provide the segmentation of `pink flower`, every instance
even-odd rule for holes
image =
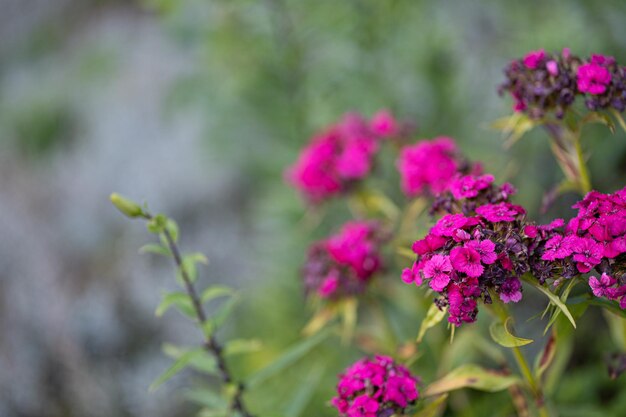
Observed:
[[[335,273],[327,277],[322,283],[319,289],[319,295],[323,298],[328,298],[337,290],[339,283],[339,275],[337,271],[333,271]]]
[[[387,110],[382,110],[375,114],[370,122],[370,126],[372,130],[375,134],[379,136],[386,137],[394,136],[398,134],[400,129],[398,123],[391,113]]]
[[[402,281],[408,284],[413,283],[418,286],[422,284],[422,279],[421,275],[418,271],[417,265],[415,262],[411,268],[407,268],[403,269],[401,277]]]
[[[541,259],[551,261],[558,259],[563,259],[572,254],[571,239],[564,238],[562,235],[555,235],[546,242],[545,249]]]
[[[423,255],[427,253],[432,252],[442,247],[447,241],[446,237],[439,236],[431,233],[425,236],[425,238],[414,242],[412,249],[415,253],[419,255]]]
[[[599,54],[593,54],[592,53],[590,63],[595,64],[603,66],[609,66],[614,64],[615,62],[615,58],[611,56],[607,56]]]
[[[463,227],[469,223],[467,218],[462,214],[449,214],[442,217],[433,227],[429,233],[436,236],[451,236],[459,229]]]
[[[540,63],[546,56],[544,48],[539,50],[532,51],[525,55],[523,59],[524,65],[529,69],[536,69]]]
[[[525,214],[525,210],[519,206],[504,202],[504,203],[484,205],[476,208],[476,213],[480,215],[490,222],[510,222],[515,221],[517,216],[521,214]]]
[[[452,271],[452,267],[449,257],[441,255],[435,255],[428,261],[427,261],[423,269],[424,276],[431,279],[430,286],[434,291],[441,292],[446,287],[450,280],[450,272]]]
[[[337,396],[331,400],[331,404],[337,408],[341,417],[376,417],[380,415],[403,414],[407,406],[415,403],[419,395],[417,388],[418,378],[412,375],[406,367],[395,363],[393,359],[385,356],[376,355],[374,359],[364,358],[355,363],[339,376],[339,381],[337,385]]]
[[[600,264],[604,249],[603,245],[596,242],[592,239],[588,238],[579,238],[571,245],[574,252],[573,260],[577,262],[576,266],[580,273],[584,273],[588,272],[595,266]]]
[[[579,66],[577,73],[577,87],[580,92],[596,95],[603,94],[607,89],[607,87],[611,81],[611,74],[606,68],[596,63],[590,63]]]
[[[599,280],[594,276],[589,277],[589,285],[591,288],[594,295],[598,297],[604,297],[611,298],[611,288],[617,281],[605,273],[602,273],[601,277]]]
[[[471,198],[476,197],[480,191],[489,187],[493,183],[494,177],[489,174],[479,176],[468,175],[464,176],[458,176],[453,179],[449,187],[449,188],[455,199]]]
[[[495,252],[495,243],[488,239],[478,241],[480,240],[473,240],[466,243],[465,246],[466,247],[474,250],[480,254],[480,259],[484,264],[489,265],[495,263],[497,259],[497,256]]]
[[[450,261],[454,269],[464,273],[471,277],[479,277],[484,272],[484,266],[480,263],[481,258],[480,254],[476,250],[466,247],[456,247],[450,251]]]
[[[521,282],[516,278],[509,278],[502,284],[500,288],[499,295],[500,299],[505,303],[514,302],[519,302],[522,298],[521,286]]]
[[[549,74],[553,76],[558,76],[559,73],[558,66],[557,62],[555,60],[551,60],[546,63],[546,68]]]
[[[455,155],[457,151],[456,146],[451,138],[440,137],[430,141],[421,141],[411,146],[407,146],[402,149],[397,164],[401,177],[401,183],[403,192],[410,197],[429,192],[436,194],[443,192],[458,170],[458,163]]]
[[[365,394],[363,394],[355,398],[351,407],[348,409],[347,414],[348,417],[377,417],[376,411],[377,411],[379,407],[379,402]]]

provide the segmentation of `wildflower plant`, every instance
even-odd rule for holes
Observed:
[[[297,190],[306,205],[320,207],[333,198],[346,205],[351,216],[328,236],[311,242],[300,271],[302,292],[313,312],[302,332],[301,342],[251,380],[256,381],[284,370],[331,335],[340,335],[343,349],[355,347],[368,354],[339,373],[335,396],[326,403],[341,417],[442,416],[452,391],[468,388],[489,392],[509,392],[511,406],[519,416],[557,416],[546,375],[552,372],[559,342],[563,345],[589,306],[598,306],[611,314],[608,322],[623,329],[626,312],[626,188],[607,194],[592,190],[581,141],[582,127],[589,122],[600,122],[613,129],[614,120],[626,129],[621,113],[625,108],[624,69],[611,57],[596,55],[582,59],[565,49],[556,55],[538,49],[510,63],[505,69],[506,80],[499,88],[512,96],[514,115],[495,123],[516,141],[531,127],[543,126],[552,141],[552,149],[567,178],[549,194],[552,200],[568,190],[581,194],[569,220],[557,218],[543,225],[530,218],[528,209],[515,203],[516,187],[483,171],[482,163],[465,158],[459,145],[451,137],[405,141],[409,130],[385,109],[369,119],[353,112],[313,137],[285,173],[286,182]],[[245,388],[255,383],[235,380],[224,357],[230,344],[220,345],[214,334],[229,311],[218,310],[214,317],[207,317],[201,304],[219,296],[233,297],[231,289],[210,286],[201,296],[195,291],[195,264],[205,259],[197,254],[181,256],[177,244],[176,223],[162,215],[153,216],[145,208],[114,194],[111,200],[126,216],[146,219],[150,231],[161,236],[161,245],[147,246],[148,251],[173,258],[185,293],[168,294],[158,311],[174,306],[192,315],[205,335],[201,350],[185,350],[167,376],[191,363],[196,353],[210,359],[208,370],[219,375],[226,388],[226,411],[246,417],[251,415],[244,401]],[[452,346],[456,328],[475,332],[480,341],[480,323],[487,323],[491,340],[508,353],[494,355],[492,346],[482,349],[498,359],[491,366],[473,363],[473,357],[454,367],[444,359],[437,366],[438,377],[420,377],[420,361],[429,331],[446,321]],[[544,334],[549,334],[532,367],[521,347],[538,341],[517,335],[511,304],[535,305],[525,301],[534,294],[544,297],[545,309],[535,312],[534,320],[546,320]],[[397,299],[428,306],[415,325],[417,334],[408,341],[397,338],[385,308],[399,307]],[[378,175],[377,153],[387,145],[396,153],[397,182],[384,190],[366,189],[363,182]],[[626,366],[611,366],[613,376],[620,374]],[[410,298],[397,298],[394,288]]]

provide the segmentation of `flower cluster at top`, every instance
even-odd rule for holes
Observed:
[[[522,289],[519,277],[528,271],[528,252],[524,241],[525,237],[523,227],[526,213],[523,207],[504,202],[496,204],[486,204],[476,208],[476,215],[452,214],[445,215],[435,224],[424,238],[415,242],[412,248],[418,257],[412,266],[402,272],[402,279],[406,284],[414,283],[420,286],[426,278],[430,287],[442,296],[435,301],[440,308],[448,307],[449,321],[457,326],[464,322],[475,322],[478,311],[477,302],[480,298],[487,303],[491,302],[490,290],[496,293],[503,302],[519,302],[522,297]]]
[[[379,247],[386,239],[383,231],[377,222],[369,221],[353,221],[345,224],[337,234],[313,244],[309,249],[307,260],[303,268],[304,284],[307,295],[316,294],[323,299],[336,299],[360,293],[366,288],[367,284],[374,275],[381,270],[383,265]]]
[[[294,165],[287,169],[286,174],[287,181],[300,191],[310,202],[316,203],[337,195],[347,192],[354,184],[368,175],[371,170],[382,139],[397,136],[402,128],[388,111],[381,111],[368,121],[357,113],[348,113],[337,123],[332,125],[322,132],[314,136],[308,145],[303,149]]]
[[[397,165],[401,178],[401,186],[404,193],[410,197],[427,193],[435,195],[445,191],[458,173],[479,173],[482,168],[478,165],[471,165],[462,159],[453,139],[448,137],[438,137],[430,141],[426,140],[419,141],[413,145],[402,148]]]
[[[504,71],[507,79],[499,88],[500,94],[507,90],[514,99],[513,110],[527,113],[531,118],[541,118],[549,112],[553,112],[557,118],[562,118],[569,107],[574,103],[577,96],[584,96],[586,106],[591,110],[613,108],[621,112],[626,109],[626,68],[618,65],[613,57],[592,54],[589,59],[582,59],[571,54],[567,47],[559,54],[548,54],[543,49],[530,52],[521,59],[514,60],[508,64]]]
[[[387,417],[393,415],[402,415],[407,407],[415,403],[419,395],[417,387],[419,379],[411,374],[407,368],[394,362],[392,358],[378,355],[373,359],[365,358],[360,360],[348,368],[343,374],[339,375],[340,380],[337,385],[337,396],[330,401],[339,411],[340,416],[353,417]]]

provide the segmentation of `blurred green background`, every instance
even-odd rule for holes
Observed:
[[[140,225],[127,223],[108,203],[109,192],[118,191],[167,213],[181,223],[183,249],[205,251],[212,262],[202,272],[201,284],[220,281],[241,287],[243,300],[234,319],[220,337],[244,336],[263,339],[262,352],[232,360],[240,377],[250,375],[300,339],[299,332],[312,312],[304,306],[298,272],[309,242],[323,236],[350,216],[342,204],[331,204],[318,227],[307,226],[303,201],[283,182],[283,171],[314,132],[351,109],[370,115],[382,107],[417,125],[417,138],[451,135],[471,159],[483,161],[487,171],[518,186],[518,200],[539,220],[572,216],[573,195],[564,196],[546,216],[539,213],[542,193],[561,179],[544,134],[537,129],[508,151],[489,122],[510,113],[511,101],[496,94],[506,62],[536,48],[556,51],[569,46],[575,54],[603,53],[626,63],[626,2],[617,0],[508,1],[332,0],[117,0],[0,0],[0,225],[0,416],[165,416],[193,414],[199,407],[184,401],[185,387],[196,386],[203,377],[187,371],[153,394],[146,389],[169,363],[160,350],[163,342],[192,345],[200,340],[189,323],[173,313],[160,320],[152,315],[162,290],[174,288],[170,264],[137,254],[137,248],[150,237]],[[572,354],[561,352],[569,376],[551,383],[562,416],[626,416],[625,377],[611,382],[604,363],[605,354],[621,350],[599,311],[588,311],[575,336]],[[336,416],[326,402],[333,394],[336,374],[364,353],[329,338],[283,372],[250,391],[251,408],[263,416]],[[488,320],[480,320],[474,329],[462,329],[450,347],[445,329],[433,329],[414,368],[427,382],[454,364],[473,359],[494,367],[501,359],[480,341]],[[626,185],[626,135],[594,125],[584,132],[594,188],[608,193]],[[398,284],[394,270],[380,286],[396,339],[413,339],[429,302],[421,291]],[[464,391],[453,395],[446,416],[516,415],[506,393],[493,395]],[[520,334],[541,338],[542,323],[520,321]],[[388,167],[385,193],[399,199],[397,179]],[[544,299],[530,294],[523,315],[546,304]],[[525,351],[531,359],[536,352],[533,344]]]

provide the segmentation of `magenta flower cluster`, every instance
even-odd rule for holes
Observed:
[[[432,140],[422,140],[413,145],[402,148],[397,164],[401,179],[401,186],[404,194],[411,197],[424,194],[436,195],[446,190],[457,173],[463,171],[469,171],[469,164],[461,159],[456,145],[453,139],[448,137],[438,137]],[[481,167],[474,167],[475,171],[479,171]]]
[[[339,381],[337,385],[337,396],[330,401],[339,411],[340,416],[351,417],[376,417],[396,415],[402,415],[408,406],[414,404],[419,397],[418,386],[419,379],[411,374],[407,368],[394,362],[390,357],[377,355],[374,359],[364,358],[355,363],[339,376]]]
[[[287,169],[286,174],[287,181],[296,188],[311,202],[316,203],[347,192],[354,184],[368,175],[371,170],[382,140],[399,134],[400,126],[388,111],[381,111],[368,121],[359,114],[355,113],[348,113],[338,122],[312,138],[310,142],[303,150],[294,165]]]
[[[519,277],[528,271],[528,253],[524,243],[523,226],[526,212],[522,207],[506,202],[495,204],[486,204],[476,208],[476,215],[468,216],[460,213],[445,215],[435,224],[424,238],[415,242],[412,248],[418,257],[411,268],[406,268],[402,274],[402,280],[408,284],[421,285],[426,279],[431,289],[440,294],[439,298],[435,301],[440,308],[448,307],[449,321],[457,326],[475,321],[478,310],[478,299],[491,303],[490,290],[496,293],[504,303],[521,301],[522,289]]]
[[[307,294],[315,294],[324,299],[336,299],[360,293],[364,290],[370,280],[383,266],[380,247],[385,240],[384,233],[377,222],[369,221],[353,221],[345,224],[338,233],[315,243],[310,247],[306,263],[303,268],[305,290]]]
[[[584,199],[572,207],[578,209],[578,215],[570,220],[566,228],[566,236],[560,240],[556,240],[551,246],[551,250],[545,253],[544,257],[562,258],[571,257],[580,273],[586,273],[594,270],[601,274],[599,278],[595,276],[590,277],[589,284],[594,294],[599,297],[605,297],[612,300],[619,300],[621,308],[626,308],[626,245],[626,187],[612,194],[604,194],[594,191],[586,195]]]
[[[512,61],[505,69],[506,80],[499,88],[500,94],[507,90],[514,99],[513,110],[526,113],[533,118],[540,118],[552,111],[558,118],[562,118],[565,112],[575,101],[576,97],[583,96],[587,107],[591,110],[605,109],[611,107],[621,112],[626,109],[626,69],[618,65],[613,57],[594,55],[587,59],[582,59],[572,54],[566,47],[560,54],[549,54],[542,50],[532,51],[522,58]]]

